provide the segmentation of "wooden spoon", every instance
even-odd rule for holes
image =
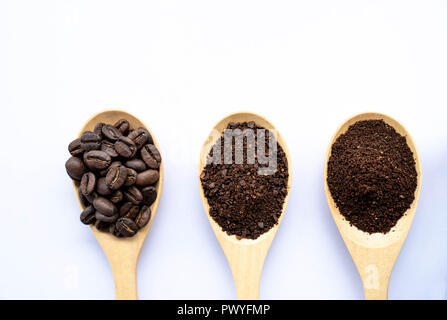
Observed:
[[[260,279],[265,258],[275,235],[281,222],[288,201],[292,179],[292,167],[288,150],[284,140],[274,126],[264,118],[258,115],[246,112],[242,112],[229,115],[216,124],[213,130],[202,147],[199,168],[199,187],[203,204],[205,208],[209,221],[230,265],[235,283],[237,295],[238,299],[250,300],[259,298],[259,291]],[[233,122],[247,122],[253,121],[258,125],[270,130],[274,133],[276,138],[286,155],[289,174],[287,190],[288,188],[288,193],[284,201],[282,212],[277,224],[271,229],[254,240],[248,239],[242,239],[238,240],[234,235],[230,236],[225,232],[220,227],[209,214],[209,205],[204,193],[200,179],[200,175],[206,164],[207,156],[218,138],[220,137],[223,130],[227,128],[228,123]]]
[[[107,257],[110,263],[114,275],[116,294],[116,298],[120,300],[126,300],[137,299],[137,290],[136,275],[138,258],[144,242],[153,221],[159,202],[162,189],[163,179],[163,166],[161,163],[160,168],[160,177],[157,183],[157,198],[151,207],[151,216],[150,220],[146,226],[138,231],[136,235],[130,238],[118,238],[106,232],[98,231],[93,225],[91,228]],[[79,136],[85,131],[92,131],[97,123],[102,122],[108,124],[112,124],[121,119],[125,119],[129,121],[131,128],[145,127],[149,131],[153,138],[155,146],[159,149],[159,147],[148,127],[141,121],[132,115],[123,111],[111,110],[99,113],[92,117],[83,127]],[[83,207],[79,198],[78,185],[74,183],[75,193],[82,209]]]
[[[395,120],[386,115],[375,113],[364,113],[356,116],[345,122],[338,130],[332,139],[326,157],[326,164],[324,170],[324,183],[327,200],[333,217],[349,251],[357,267],[363,282],[365,298],[369,300],[386,300],[388,296],[388,287],[389,281],[393,267],[410,228],[417,206],[420,193],[422,177],[419,156],[415,145],[411,137],[403,126]],[[327,182],[327,167],[331,152],[332,145],[341,134],[345,133],[350,126],[357,122],[364,120],[382,120],[393,127],[400,135],[405,136],[408,145],[413,153],[416,164],[416,170],[418,175],[414,201],[403,217],[398,222],[392,230],[386,234],[378,233],[370,234],[366,233],[351,225],[340,213],[331,195]]]

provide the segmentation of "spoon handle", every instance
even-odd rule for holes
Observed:
[[[138,299],[137,292],[137,277],[136,279],[137,259],[126,259],[119,261],[110,261],[114,277],[116,294],[116,300],[134,300]]]
[[[360,274],[362,278],[365,296],[366,300],[388,300],[388,289],[389,281],[393,265],[390,265],[382,260],[374,259],[365,261],[360,267],[359,263],[357,266]]]
[[[231,267],[235,284],[237,297],[240,300],[259,300],[259,295],[260,279],[262,271],[262,264],[259,268],[258,264],[254,265],[247,259],[237,264],[233,264]]]
[[[229,243],[224,244],[224,251],[231,268],[235,284],[238,299],[243,300],[255,300],[259,299],[259,289],[262,270],[267,251],[262,247],[241,244]]]
[[[348,247],[362,279],[365,293],[365,299],[370,300],[388,300],[388,287],[390,278],[395,261],[399,252],[399,247],[391,246],[383,248],[367,248],[357,245],[353,242],[349,242]]]
[[[388,300],[388,286],[384,286],[386,287],[383,287],[378,290],[371,290],[366,288],[364,289],[365,297],[366,300]]]

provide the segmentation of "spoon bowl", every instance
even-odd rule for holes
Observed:
[[[398,122],[390,117],[379,113],[364,113],[353,117],[346,121],[338,130],[332,139],[327,152],[324,173],[324,185],[327,201],[334,220],[345,243],[356,265],[362,279],[365,293],[366,299],[377,300],[385,300],[388,296],[388,285],[393,267],[410,228],[418,203],[421,187],[422,177],[420,161],[417,149],[411,137],[404,127]],[[342,216],[333,199],[327,183],[327,168],[331,153],[332,146],[339,136],[347,131],[350,126],[359,121],[364,120],[382,120],[386,123],[394,128],[396,132],[405,137],[408,145],[412,152],[415,160],[417,175],[417,187],[415,193],[415,198],[411,206],[392,229],[386,234],[379,233],[369,234],[364,232],[352,225]]]
[[[116,298],[122,300],[137,299],[137,290],[136,275],[138,258],[145,239],[151,227],[160,199],[163,181],[163,164],[160,164],[159,179],[157,183],[157,197],[155,201],[151,206],[151,216],[150,220],[146,226],[138,231],[135,236],[128,238],[118,238],[110,233],[98,231],[94,226],[90,227],[106,255],[112,268],[115,284]],[[100,112],[93,117],[82,127],[79,138],[84,131],[92,131],[97,123],[103,122],[109,124],[113,124],[122,119],[128,120],[131,128],[143,127],[147,129],[153,138],[155,147],[160,150],[158,145],[153,135],[144,123],[132,115],[123,111],[115,110]],[[80,200],[78,190],[79,186],[74,182],[75,193],[81,208],[84,209]]]
[[[235,283],[237,296],[239,299],[250,300],[259,299],[259,291],[260,279],[264,262],[269,249],[278,229],[283,217],[290,193],[292,178],[292,167],[288,150],[285,141],[272,124],[264,118],[256,114],[247,112],[242,112],[229,115],[217,123],[201,149],[199,168],[199,187],[202,201],[208,218],[212,228],[225,254],[231,269]],[[286,156],[289,176],[287,186],[288,193],[284,201],[281,215],[278,220],[277,224],[254,240],[245,238],[239,239],[236,236],[227,234],[214,220],[209,214],[210,208],[201,183],[200,176],[206,165],[207,157],[212,147],[220,137],[223,131],[230,122],[248,122],[253,120],[257,125],[265,128],[273,132],[279,145],[281,146]]]

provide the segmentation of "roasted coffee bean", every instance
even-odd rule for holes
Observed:
[[[119,190],[115,191],[109,198],[112,203],[116,204],[122,201],[123,199],[123,193]]]
[[[130,202],[126,202],[121,205],[119,212],[120,217],[121,217],[125,216],[134,205],[133,203],[129,201]]]
[[[124,236],[120,234],[117,228],[116,227],[116,223],[112,223],[109,228],[108,231],[108,232],[112,234],[118,238],[123,238]]]
[[[146,187],[141,190],[143,197],[143,203],[149,206],[153,204],[155,201],[157,197],[157,190],[156,188],[152,186],[147,186],[149,187]]]
[[[135,222],[139,229],[140,229],[147,225],[150,220],[151,216],[151,210],[149,206],[143,206],[139,212],[138,216],[136,217]]]
[[[84,151],[81,146],[81,142],[80,138],[74,140],[69,144],[68,149],[69,151],[72,156],[78,156],[78,157],[82,156],[82,155]]]
[[[135,222],[130,219],[126,218],[119,218],[117,222],[116,223],[116,227],[120,234],[127,237],[131,237],[135,235],[138,230],[138,227],[135,223]]]
[[[130,158],[134,156],[136,152],[136,146],[133,141],[129,138],[124,136],[121,136],[115,143],[115,149],[117,153],[121,156],[125,158]]]
[[[125,166],[121,165],[117,165],[109,169],[109,170],[106,176],[105,180],[108,187],[113,190],[117,190],[123,185],[126,180],[127,174],[127,169]]]
[[[128,134],[128,137],[134,142],[138,149],[142,148],[146,143],[148,143],[152,144],[153,140],[151,136],[148,131],[144,128],[141,127],[135,130],[134,130]]]
[[[95,215],[95,210],[93,206],[91,205],[89,206],[87,206],[83,211],[80,216],[80,219],[83,224],[89,225],[95,223],[96,220]]]
[[[121,165],[123,164],[119,161],[113,161],[108,168],[105,169],[100,171],[100,175],[104,177],[105,177],[110,169],[116,166]]]
[[[106,180],[105,182],[105,177],[100,177],[97,182],[96,189],[97,193],[104,196],[110,196],[113,192],[107,185]]]
[[[88,204],[93,204],[94,199],[98,196],[96,192],[96,191],[92,192],[91,194],[87,195],[83,195],[85,199],[90,203]],[[79,191],[82,195],[82,192],[79,187]]]
[[[143,160],[149,168],[155,169],[159,168],[161,160],[161,157],[159,152],[156,147],[152,144],[146,144],[141,150],[141,156]]]
[[[159,171],[150,169],[137,174],[136,185],[144,187],[145,186],[151,185],[155,183],[159,180]]]
[[[108,230],[109,233],[115,235],[116,227],[115,228],[115,223],[111,223]]]
[[[93,130],[83,132],[80,138],[76,139],[69,144],[68,149],[72,157],[65,163],[67,172],[74,182],[79,194],[79,200],[84,210],[80,218],[83,223],[95,225],[98,230],[108,232],[117,237],[132,236],[150,220],[150,206],[157,199],[157,190],[154,186],[160,178],[159,170],[161,157],[148,130],[144,128],[132,129],[128,120],[120,118],[114,125],[102,123],[97,123]]]
[[[86,196],[92,194],[95,189],[96,185],[96,179],[95,175],[91,172],[87,172],[89,173],[85,173],[82,178],[80,183],[80,187],[81,191],[85,197]]]
[[[96,229],[98,229],[100,231],[108,231],[109,229],[111,224],[110,223],[98,220],[96,220],[95,225]]]
[[[103,197],[98,197],[93,201],[93,205],[96,210],[107,216],[112,216],[116,214],[117,213],[117,209],[115,205],[109,200]]]
[[[113,225],[115,226],[113,235],[117,237],[118,238],[123,238],[124,236],[120,234],[117,228],[116,227],[116,223]]]
[[[104,177],[106,176],[109,169],[111,165],[108,165],[110,166],[105,169],[99,171],[99,175],[100,177]]]
[[[111,161],[111,158],[106,152],[97,150],[94,150],[84,153],[84,162],[90,169],[95,170],[101,170],[106,168],[110,165]]]
[[[158,163],[160,163],[162,161],[161,156],[158,149],[152,144],[148,144],[148,147],[147,147],[150,151],[153,156]]]
[[[137,173],[134,169],[128,168],[127,169],[127,175],[126,180],[124,184],[124,186],[128,187],[134,185],[136,181],[137,177]]]
[[[103,136],[102,129],[105,124],[103,123],[98,123],[94,128],[93,132],[97,134],[101,137],[102,140],[103,138]]]
[[[124,198],[136,205],[138,205],[143,199],[143,197],[139,189],[134,186],[130,186],[126,191],[124,191]]]
[[[79,200],[81,203],[82,208],[84,208],[88,207],[91,203],[87,200],[86,196],[83,195],[81,190],[82,189],[78,188],[78,192]]]
[[[107,153],[107,154],[113,158],[118,156],[118,154],[116,150],[115,149],[114,143],[111,142],[106,140],[103,140],[101,143],[101,148],[100,146],[101,151],[103,151]]]
[[[128,131],[130,126],[128,121],[124,119],[121,119],[117,121],[114,126],[124,135],[127,134]]]
[[[97,134],[93,132],[87,131],[81,135],[81,136],[80,140],[82,149],[86,151],[95,150],[99,149],[101,144],[101,137]]]
[[[79,181],[87,170],[86,166],[85,166],[83,161],[79,158],[75,157],[70,157],[65,164],[66,171],[70,177],[74,180]]]
[[[143,160],[135,158],[125,162],[126,167],[133,169],[138,172],[140,172],[146,170],[146,165]]]
[[[126,214],[124,217],[134,220],[138,215],[140,210],[139,206],[135,205],[134,204]]]
[[[115,222],[118,218],[118,214],[116,214],[112,216],[107,216],[98,211],[96,211],[95,216],[96,220],[99,220],[105,222],[111,223]]]
[[[113,125],[107,124],[102,127],[102,132],[104,137],[109,140],[114,142],[122,135],[120,131],[115,127]]]

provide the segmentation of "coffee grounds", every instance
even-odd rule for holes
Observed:
[[[397,133],[394,128],[387,124],[382,120],[367,120],[354,123],[344,134],[340,135],[333,145],[327,171],[327,182],[333,199],[341,214],[354,226],[367,233],[388,233],[411,206],[415,198],[415,192],[417,185],[417,174],[414,156],[406,142],[406,138]]]
[[[222,138],[215,143],[217,148],[220,142],[221,152],[221,164],[208,163],[205,167],[200,176],[205,196],[208,201],[210,208],[209,214],[228,235],[235,235],[239,238],[255,239],[272,228],[281,216],[284,200],[288,192],[287,184],[289,175],[286,156],[281,146],[277,143],[277,169],[268,175],[259,174],[258,169],[269,165],[260,164],[257,157],[254,164],[247,164],[246,158],[247,152],[247,139],[245,138],[242,146],[244,154],[243,164],[224,164],[224,139]],[[239,129],[243,131],[247,129],[253,129],[256,145],[258,140],[256,129],[265,129],[252,122],[230,123],[226,129]],[[267,155],[269,151],[268,144],[270,131],[266,130],[265,147]],[[239,150],[232,142],[232,157],[235,159],[235,151]],[[213,155],[212,149],[209,154],[210,159]]]

